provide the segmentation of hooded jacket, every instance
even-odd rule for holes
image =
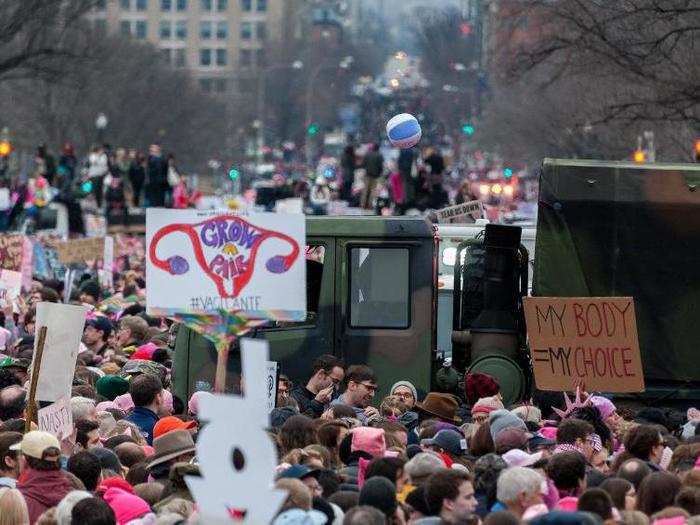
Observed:
[[[54,471],[38,471],[31,468],[22,473],[17,483],[17,488],[23,496],[27,504],[31,524],[35,523],[43,512],[52,507],[56,506],[63,498],[67,494],[73,489],[69,481],[62,471],[58,470]]]

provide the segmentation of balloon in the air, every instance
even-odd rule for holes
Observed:
[[[401,149],[407,149],[416,145],[421,140],[422,132],[419,122],[413,115],[404,113],[394,116],[387,124],[387,135],[392,145]]]

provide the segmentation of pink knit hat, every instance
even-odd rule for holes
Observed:
[[[141,517],[145,514],[151,512],[149,505],[143,499],[120,488],[109,488],[104,495],[104,499],[113,510],[117,521],[117,525],[123,525],[131,521]]]
[[[126,393],[116,397],[114,400],[114,402],[117,407],[125,412],[127,412],[135,406],[130,394]]]
[[[105,401],[98,403],[96,406],[96,411],[98,412],[105,411],[108,409],[120,409],[120,407],[113,401]]]
[[[130,359],[152,360],[153,355],[158,348],[154,343],[150,342],[138,347],[136,351],[131,355]]]
[[[571,497],[566,497],[559,500],[556,507],[559,510],[566,512],[577,512],[578,498],[569,496]]]
[[[197,416],[199,409],[199,403],[202,398],[208,396],[212,397],[213,395],[212,393],[205,391],[197,391],[193,393],[188,402],[188,411],[189,415],[193,416]]]
[[[600,413],[603,420],[604,420],[611,416],[616,410],[615,405],[608,399],[604,397],[600,396],[591,396],[590,400],[593,406],[598,409]]]
[[[374,457],[383,457],[386,450],[386,446],[384,429],[365,427],[358,427],[352,431],[351,452],[362,451],[368,453]]]
[[[557,433],[557,428],[555,427],[544,427],[540,429],[539,434],[547,439],[553,440],[556,441]]]
[[[471,411],[472,414],[479,413],[489,413],[495,410],[501,409],[505,408],[502,402],[498,396],[491,396],[487,397],[481,398],[472,406]]]

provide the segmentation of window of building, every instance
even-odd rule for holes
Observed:
[[[252,9],[252,0],[241,0],[241,10],[245,12],[250,12]]]
[[[350,281],[349,285],[350,295],[350,327],[402,328],[408,328],[410,324],[410,297],[409,250],[405,248],[351,248],[350,253]]]
[[[202,91],[207,92],[211,92],[212,90],[212,79],[208,78],[200,78],[199,80],[199,84]]]
[[[136,10],[139,11],[146,11],[148,8],[148,4],[147,0],[135,0],[136,4]]]
[[[259,12],[263,12],[267,11],[267,0],[257,0],[257,11]]]
[[[266,23],[264,22],[257,22],[256,27],[256,29],[257,39],[263,41],[265,40],[267,36],[266,29]]]
[[[200,0],[200,9],[203,11],[212,11],[213,7],[213,0]]]
[[[212,21],[200,21],[200,40],[208,40],[212,38]]]
[[[164,40],[172,38],[172,23],[169,21],[161,21],[159,24],[159,35],[160,39],[164,39]]]
[[[161,59],[165,64],[170,65],[171,63],[172,54],[172,50],[167,48],[165,49],[160,49],[160,55]]]
[[[228,0],[217,0],[217,11],[222,12],[227,10],[228,8]]]
[[[161,0],[161,11],[166,12],[168,12],[172,10],[172,0]]]
[[[103,35],[107,33],[107,21],[104,19],[95,19],[94,22],[94,31],[98,34],[99,34]]]
[[[135,22],[135,35],[137,39],[147,39],[147,22],[143,20],[139,20]]]
[[[255,51],[256,59],[256,66],[259,67],[264,67],[266,64],[266,56],[265,49],[258,49]]]
[[[216,65],[219,66],[226,66],[227,64],[227,50],[225,49],[216,49]]]
[[[243,67],[250,67],[252,64],[252,50],[248,49],[241,49],[240,52],[240,65]]]
[[[187,0],[177,0],[177,6],[176,4],[177,11],[186,11],[188,3]]]
[[[131,0],[120,0],[120,6],[122,10],[127,10],[127,11],[131,9]]]
[[[210,66],[212,63],[212,50],[210,49],[204,48],[206,49],[200,49],[200,66]]]
[[[218,22],[217,25],[216,31],[216,35],[217,39],[224,40],[228,38],[228,26],[227,22]]]
[[[174,66],[178,68],[186,67],[186,54],[185,49],[174,49]]]
[[[249,40],[252,38],[253,28],[252,23],[248,22],[242,22],[240,28],[240,38],[243,40]]]
[[[222,93],[226,92],[227,88],[227,79],[218,78],[214,80],[214,91],[218,93]]]
[[[123,36],[130,36],[131,34],[131,25],[130,21],[125,20],[121,20],[119,25],[120,29],[120,34]]]
[[[180,20],[176,22],[175,31],[176,38],[179,40],[185,40],[187,37],[187,20]]]

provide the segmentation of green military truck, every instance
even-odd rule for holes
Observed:
[[[640,347],[645,378],[646,392],[638,396],[642,402],[700,400],[700,190],[700,165],[678,164],[637,164],[626,162],[612,162],[545,159],[541,173],[533,286],[532,295],[565,297],[630,296],[634,298]]]

